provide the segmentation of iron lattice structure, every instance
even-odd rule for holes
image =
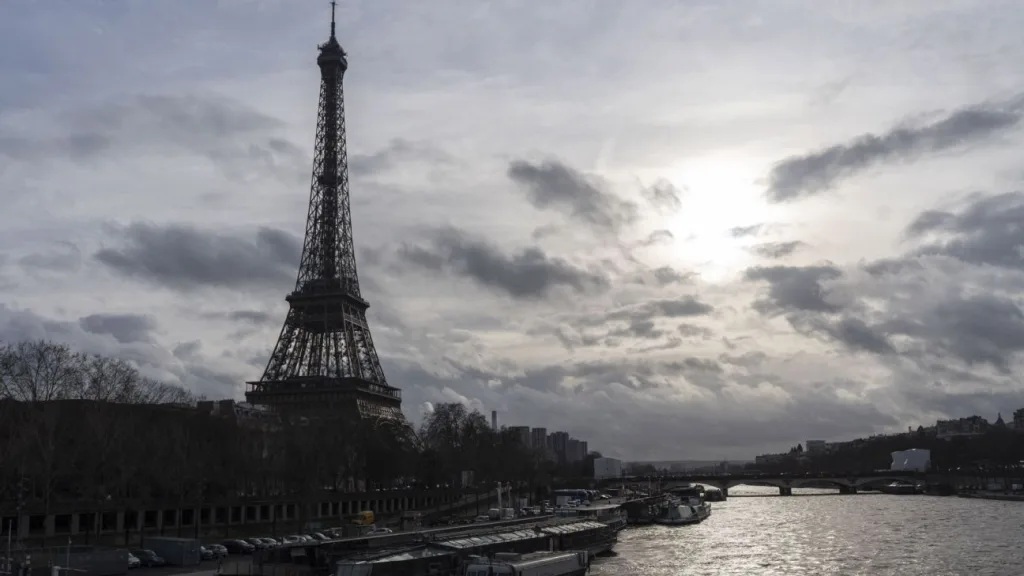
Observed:
[[[319,49],[317,63],[321,72],[321,82],[311,190],[302,255],[294,291],[286,297],[290,308],[278,340],[260,380],[248,383],[247,401],[304,416],[328,414],[378,420],[402,420],[400,389],[388,385],[374,347],[366,317],[369,305],[361,296],[357,274],[350,207],[344,111],[343,77],[347,67],[346,55],[336,38],[332,4],[331,36]]]

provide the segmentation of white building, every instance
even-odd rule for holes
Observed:
[[[917,471],[922,472],[927,471],[930,466],[930,450],[926,449],[911,449],[907,450],[892,452],[892,458],[891,471]]]
[[[623,473],[623,464],[621,460],[610,458],[594,458],[594,477],[597,479],[622,477]]]
[[[811,454],[815,454],[824,453],[827,448],[827,443],[822,440],[807,440],[804,447],[806,453]]]

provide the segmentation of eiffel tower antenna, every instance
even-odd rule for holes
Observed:
[[[330,1],[331,7],[331,30],[330,37],[333,38],[335,37],[335,10],[337,2],[334,0]]]
[[[321,73],[321,80],[311,188],[303,249],[294,290],[286,297],[290,309],[261,379],[248,383],[247,401],[303,416],[338,416],[403,421],[400,390],[387,384],[365,317],[369,304],[362,298],[357,274],[350,207],[343,88],[343,76],[347,69],[347,56],[335,37],[335,2],[332,2],[331,36],[320,46],[317,64]]]

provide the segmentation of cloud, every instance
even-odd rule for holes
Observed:
[[[763,224],[753,224],[755,225],[733,227],[729,231],[730,235],[735,238],[741,238],[749,236],[757,236],[765,225]]]
[[[676,212],[680,210],[682,206],[681,198],[683,191],[667,180],[661,179],[642,190],[643,197],[655,208],[661,211],[668,212]]]
[[[776,260],[784,258],[792,254],[800,248],[807,245],[800,241],[789,241],[787,242],[771,242],[759,244],[752,247],[752,251],[763,258]]]
[[[604,184],[596,178],[588,177],[556,160],[548,160],[535,164],[520,160],[514,160],[508,165],[507,176],[525,192],[530,203],[538,209],[557,209],[565,212],[571,217],[600,231],[614,232],[635,222],[639,216],[637,204],[622,199],[603,189]]]
[[[453,160],[448,154],[426,143],[409,141],[401,138],[394,138],[385,147],[371,154],[352,154],[349,159],[349,172],[354,178],[392,170],[404,162],[419,162],[448,163]]]
[[[120,240],[118,248],[105,248],[96,252],[93,257],[116,273],[176,290],[189,290],[204,287],[226,288],[269,287],[284,289],[295,276],[301,251],[300,241],[289,233],[269,227],[259,228],[253,236],[231,235],[198,229],[188,225],[163,225],[138,222],[116,231]]]
[[[842,277],[842,273],[838,268],[829,265],[800,267],[788,266],[754,267],[744,272],[747,281],[766,281],[769,285],[767,297],[755,303],[755,307],[764,314],[785,311],[838,312],[841,306],[826,299],[828,295],[822,283]]]
[[[918,254],[945,255],[970,264],[983,264],[1024,271],[1024,194],[1017,192],[994,195],[976,195],[958,212],[928,210],[919,215],[907,228],[906,233],[910,238],[920,238],[928,234],[936,240],[916,250]]]
[[[941,15],[964,24],[965,39],[951,41],[933,12],[901,5],[895,27],[892,12],[866,7],[851,21],[823,3],[759,10],[723,4],[702,12],[669,3],[638,3],[636,9],[611,11],[593,3],[564,3],[542,18],[500,0],[471,15],[450,3],[413,3],[398,12],[385,3],[354,0],[337,29],[352,64],[344,82],[353,232],[370,327],[389,382],[402,388],[407,415],[416,420],[419,407],[452,400],[500,414],[500,422],[566,430],[604,453],[630,459],[747,458],[814,438],[841,440],[978,412],[990,419],[1023,406],[1018,326],[1024,275],[1018,263],[1018,198],[963,190],[1014,191],[1022,171],[1013,149],[960,155],[973,147],[1017,138],[1017,103],[1000,95],[1020,58],[1018,13],[983,3],[963,3]],[[93,2],[69,3],[56,13],[38,3],[15,3],[13,18],[0,19],[0,54],[0,73],[11,88],[0,93],[0,338],[50,337],[138,363],[150,375],[214,397],[244,398],[241,383],[259,376],[274,345],[296,277],[309,191],[319,84],[315,45],[326,36],[325,8],[312,3],[264,2],[242,22],[229,3],[144,3],[116,14]],[[880,173],[869,188],[822,203],[778,202],[818,195],[868,171]],[[667,60],[650,55],[691,53],[697,45],[716,57]],[[865,129],[880,118],[910,118],[894,128]],[[701,438],[683,451],[671,438]],[[907,50],[906,38],[920,40],[929,50]],[[768,197],[753,181],[767,172]],[[806,153],[790,159],[780,146]]]
[[[605,290],[608,285],[608,278],[600,273],[587,271],[560,258],[549,257],[541,248],[527,248],[510,255],[503,252],[496,246],[478,238],[474,238],[455,228],[431,230],[426,241],[427,247],[420,245],[405,245],[399,252],[400,257],[407,262],[436,273],[447,272],[470,279],[482,286],[503,292],[515,298],[536,298],[548,296],[555,288],[568,288],[571,292],[582,293]]]
[[[42,251],[30,253],[20,258],[19,263],[24,269],[51,272],[73,272],[78,270],[82,262],[82,254],[78,247],[72,243],[64,241],[60,241]]]
[[[88,333],[110,335],[118,342],[124,344],[136,342],[147,342],[151,340],[152,334],[157,328],[156,320],[147,316],[132,314],[93,314],[79,319],[79,326]]]
[[[278,134],[283,126],[282,122],[236,101],[220,97],[195,95],[145,95],[139,94],[62,111],[52,120],[52,126],[35,126],[32,132],[10,130],[0,140],[0,157],[21,162],[52,162],[55,158],[84,162],[141,155],[188,154],[204,157],[233,177],[247,178],[254,169],[268,175],[285,174],[288,182],[294,182],[300,172],[307,173],[307,156],[296,146]]]
[[[68,345],[76,351],[120,358],[134,364],[143,376],[181,386],[200,395],[206,395],[216,398],[237,396],[241,391],[244,375],[244,367],[231,361],[210,358],[201,354],[198,342],[190,346],[174,346],[174,352],[160,344],[155,337],[157,326],[156,320],[146,315],[97,313],[82,317],[73,322],[57,320],[36,314],[27,310],[12,308],[0,303],[0,342],[8,343],[29,340],[50,340]],[[179,350],[188,350],[188,354],[181,354]]]
[[[930,154],[962,150],[1019,124],[1023,110],[1019,99],[1006,102],[986,103],[956,110],[940,120],[918,125],[908,124],[895,127],[880,135],[865,134],[848,143],[836,145],[804,155],[789,157],[776,164],[769,174],[767,196],[771,202],[782,202],[800,199],[830,190],[840,181],[873,166],[889,162],[912,160]]]

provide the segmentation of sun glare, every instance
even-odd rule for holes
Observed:
[[[676,238],[671,258],[681,260],[681,264],[699,272],[704,279],[713,282],[726,280],[750,264],[753,258],[749,248],[758,241],[752,237],[735,238],[730,233],[731,229],[779,220],[779,209],[770,205],[765,201],[762,187],[754,182],[762,176],[763,164],[752,158],[736,155],[711,155],[693,159],[672,167],[669,179],[684,189],[681,210],[666,224]]]

